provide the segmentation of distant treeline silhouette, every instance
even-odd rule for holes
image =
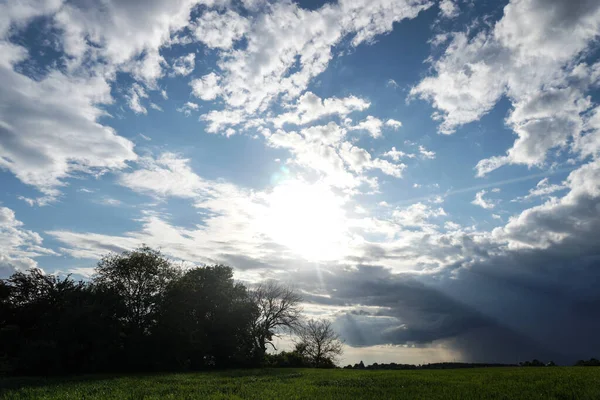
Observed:
[[[38,269],[15,273],[7,279],[0,280],[0,374],[53,374],[115,372],[195,370],[213,368],[252,367],[277,364],[277,359],[292,358],[295,366],[310,367],[332,367],[336,356],[341,353],[341,342],[328,321],[302,320],[301,296],[290,288],[270,281],[250,288],[234,281],[232,268],[223,265],[207,266],[184,269],[175,265],[156,250],[144,246],[133,251],[107,255],[98,263],[91,281],[78,281],[45,274]],[[273,337],[285,330],[293,331],[298,339],[294,351],[273,356],[267,354],[267,348],[274,348]]]
[[[347,369],[387,370],[404,370],[427,369],[450,369],[473,368],[511,367],[553,367],[558,366],[553,361],[545,362],[535,359],[534,360],[521,362],[517,364],[487,363],[474,363],[452,362],[431,363],[419,365],[409,364],[387,363],[375,363],[365,366],[362,361],[353,365],[349,364],[342,368]],[[575,363],[574,366],[600,366],[600,361],[592,357],[590,360],[580,360]]]

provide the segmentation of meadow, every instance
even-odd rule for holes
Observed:
[[[489,368],[442,370],[390,371],[294,369],[272,369],[236,370],[217,372],[115,376],[82,376],[67,378],[12,378],[0,379],[0,399],[136,399],[318,399],[600,399],[600,368],[570,367],[538,368],[522,368]]]

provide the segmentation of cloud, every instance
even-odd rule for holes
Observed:
[[[0,167],[7,169],[25,184],[34,186],[46,195],[57,197],[59,193],[57,188],[65,184],[64,180],[77,173],[89,173],[126,167],[126,161],[136,159],[132,141],[120,136],[111,128],[98,123],[97,119],[106,114],[98,105],[111,103],[110,87],[106,80],[100,77],[79,78],[67,76],[57,71],[50,71],[43,79],[36,81],[14,71],[14,65],[28,57],[25,50],[21,47],[4,42],[0,44],[4,56],[0,65],[0,80],[4,83],[0,88]]]
[[[378,118],[369,115],[366,119],[353,126],[348,127],[352,130],[365,130],[374,138],[378,138],[382,136],[381,130],[383,125],[383,121]]]
[[[369,107],[370,103],[362,99],[352,96],[344,98],[330,98],[322,99],[311,92],[305,92],[297,101],[295,105],[290,107],[294,110],[279,115],[272,120],[275,126],[280,128],[286,123],[298,125],[304,125],[321,118],[325,116],[337,115],[343,118],[354,111],[363,111]]]
[[[395,80],[394,79],[390,79],[386,82],[386,86],[389,87],[391,87],[395,89],[397,89],[399,86]]]
[[[137,114],[147,114],[147,110],[141,103],[141,98],[148,98],[148,95],[143,88],[143,87],[136,83],[134,83],[130,89],[129,93],[126,97],[129,108]]]
[[[172,66],[172,70],[174,75],[186,76],[193,72],[195,67],[195,53],[189,53],[189,54],[176,58],[173,62]]]
[[[483,197],[489,191],[483,190],[480,191],[475,194],[475,198],[471,203],[471,204],[479,206],[485,209],[492,209],[497,205],[493,202],[488,200]]]
[[[171,153],[163,153],[156,159],[150,157],[140,158],[138,162],[143,168],[127,173],[122,173],[119,177],[117,183],[137,192],[146,193],[161,197],[170,196],[186,198],[195,198],[200,192],[208,190],[207,184],[196,174],[193,171],[189,165],[190,161],[189,159],[180,158],[177,154]]]
[[[443,208],[440,207],[436,209],[419,202],[405,208],[396,210],[393,213],[393,217],[400,225],[408,227],[424,227],[429,219],[433,218],[442,217],[447,215]]]
[[[448,134],[453,133],[457,127],[479,119],[493,108],[502,96],[508,96],[514,108],[506,122],[519,137],[505,156],[496,156],[480,161],[477,167],[477,175],[482,176],[505,164],[520,164],[540,166],[545,162],[548,151],[555,148],[564,149],[572,137],[579,138],[588,118],[584,114],[592,105],[586,94],[591,84],[596,80],[596,67],[577,62],[579,56],[584,56],[600,33],[600,6],[595,1],[581,1],[576,4],[563,0],[521,0],[510,2],[504,9],[504,16],[490,28],[482,30],[472,35],[460,32],[452,34],[452,40],[441,57],[433,62],[434,75],[427,77],[411,90],[411,95],[430,101],[437,110],[433,116],[441,121],[440,132]]]
[[[100,204],[111,206],[119,206],[123,204],[120,200],[108,197],[106,197],[99,200]]]
[[[521,201],[525,201],[533,199],[537,197],[547,197],[553,193],[567,189],[568,187],[562,184],[549,184],[549,178],[544,178],[536,184],[534,188],[530,189],[528,195],[514,199],[513,202]]]
[[[460,11],[459,8],[456,3],[451,0],[441,0],[439,4],[440,12],[441,15],[446,18],[454,18],[458,16]]]
[[[38,266],[35,258],[45,255],[59,255],[52,250],[42,247],[43,241],[42,237],[37,233],[23,228],[23,223],[16,219],[14,211],[6,207],[0,206],[0,274],[4,275],[8,275],[15,270],[24,270]]]
[[[226,10],[225,12],[209,11],[202,14],[193,24],[193,33],[196,40],[203,43],[209,48],[230,49],[236,41],[242,39],[249,29],[250,25],[250,21],[232,10]]]
[[[228,106],[235,108],[240,107],[249,113],[264,110],[277,97],[281,95],[287,99],[294,99],[304,91],[311,79],[323,72],[332,58],[332,48],[341,42],[344,37],[351,37],[351,46],[357,46],[391,30],[394,22],[415,17],[421,11],[431,6],[430,2],[422,0],[390,2],[386,0],[368,1],[361,0],[352,2],[344,1],[334,4],[326,4],[315,10],[304,10],[294,3],[278,2],[269,5],[265,12],[253,18],[248,29],[244,29],[247,44],[245,48],[221,53],[221,59],[219,63],[222,89],[220,95]],[[297,63],[298,70],[290,68]]]
[[[60,8],[63,2],[62,0],[24,0],[24,1],[4,3],[0,5],[0,39],[5,39],[12,29],[21,29],[34,18],[48,14],[52,14]]]
[[[413,154],[408,154],[398,150],[394,147],[393,147],[388,151],[382,154],[385,158],[386,157],[393,159],[391,160],[398,161],[403,158],[413,158],[416,156]]]
[[[277,148],[287,148],[294,156],[292,162],[306,170],[318,171],[327,182],[336,187],[347,189],[354,189],[363,183],[374,184],[365,174],[366,171],[378,169],[385,174],[399,179],[407,165],[400,163],[395,164],[379,158],[373,158],[369,152],[362,148],[354,145],[346,140],[347,129],[332,122],[326,125],[304,128],[298,132],[279,130],[267,136],[266,142],[269,146]]]
[[[191,102],[186,102],[184,105],[179,108],[175,110],[182,113],[187,117],[191,116],[192,111],[196,111],[199,110],[199,105],[195,103]]]
[[[436,153],[432,151],[427,150],[424,146],[420,145],[419,148],[419,152],[422,158],[425,159],[435,159]]]
[[[392,119],[388,119],[385,123],[385,125],[394,129],[395,130],[399,129],[402,125],[403,124],[399,121]]]
[[[200,119],[207,122],[208,126],[206,130],[209,133],[223,133],[227,134],[227,132],[222,132],[224,128],[232,126],[236,126],[245,121],[245,117],[243,112],[239,110],[213,110],[205,114],[203,114]]]
[[[221,93],[221,89],[219,86],[220,77],[213,72],[212,72],[199,79],[192,80],[190,84],[192,87],[192,94],[197,97],[201,99],[206,101],[213,100]]]
[[[94,2],[72,2],[64,3],[53,17],[55,25],[63,32],[62,41],[64,51],[72,58],[71,67],[76,68],[82,65],[88,60],[104,59],[111,65],[132,73],[135,78],[154,88],[157,80],[163,76],[167,63],[159,53],[159,49],[170,41],[172,33],[176,32],[188,25],[191,10],[198,4],[204,4],[210,7],[215,5],[214,1],[178,0],[164,2],[159,0],[123,2],[110,0],[107,4]]]
[[[541,205],[527,209],[517,216],[511,218],[505,227],[495,229],[493,233],[496,238],[505,240],[513,247],[547,248],[575,238],[580,241],[581,245],[590,244],[595,233],[600,228],[598,219],[595,211],[600,195],[600,162],[595,160],[570,173],[565,182],[565,186],[569,189],[568,193],[560,199],[551,198]]]

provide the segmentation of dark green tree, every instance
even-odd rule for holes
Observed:
[[[175,267],[171,262],[158,251],[147,246],[143,246],[132,251],[126,251],[120,254],[111,253],[103,257],[96,267],[93,283],[98,286],[115,293],[122,299],[125,307],[125,320],[134,335],[147,335],[156,320],[156,314],[158,306],[168,284],[181,275],[180,268]]]
[[[220,265],[191,269],[167,288],[160,310],[157,330],[163,361],[178,368],[200,369],[210,367],[240,366],[246,364],[250,358],[252,350],[252,320],[257,311],[244,285],[234,282],[232,268]]]

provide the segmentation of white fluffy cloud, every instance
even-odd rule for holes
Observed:
[[[190,159],[184,159],[173,153],[164,153],[157,159],[150,157],[140,159],[139,164],[143,167],[132,172],[121,174],[118,180],[118,183],[135,191],[152,194],[160,197],[171,196],[189,198],[193,198],[199,195],[203,191],[208,189],[207,185],[198,175],[194,173],[189,165]]]
[[[301,9],[296,3],[277,2],[268,6],[267,12],[254,17],[245,35],[247,42],[246,48],[223,53],[219,64],[222,90],[221,95],[229,107],[241,107],[250,113],[265,109],[273,99],[282,94],[288,99],[293,99],[305,90],[311,79],[325,70],[332,57],[332,47],[339,43],[344,37],[351,36],[353,47],[372,39],[377,35],[392,31],[393,23],[408,18],[413,18],[421,11],[431,6],[430,2],[422,0],[404,1],[371,0],[349,1],[343,0],[335,4],[327,4],[316,10]],[[290,68],[297,63],[300,67],[296,70]]]
[[[570,191],[561,198],[552,198],[540,205],[527,209],[515,217],[511,217],[506,226],[497,228],[493,231],[494,237],[498,240],[506,241],[512,248],[526,247],[537,248],[546,248],[570,240],[574,241],[581,247],[594,246],[597,234],[600,229],[600,220],[597,212],[600,202],[600,161],[595,160],[570,173],[564,184]]]
[[[485,190],[480,190],[482,191],[477,192],[475,196],[475,199],[470,203],[479,206],[485,209],[492,209],[497,205],[492,201],[488,200],[484,198],[484,195],[489,192]]]
[[[241,16],[233,10],[227,10],[224,12],[212,11],[208,11],[204,13],[195,21],[193,29],[195,38],[210,48],[230,49],[236,41],[240,40],[245,35],[249,28],[250,24],[249,20]]]
[[[212,72],[198,79],[193,80],[189,83],[192,87],[192,94],[197,97],[201,99],[206,101],[213,100],[221,93],[221,88],[219,87],[219,83],[220,77],[213,72]]]
[[[436,153],[432,151],[426,149],[424,146],[420,145],[418,149],[419,149],[419,153],[422,158],[425,159],[435,159]]]
[[[477,120],[493,108],[502,96],[507,95],[515,106],[506,122],[519,137],[505,156],[498,156],[483,160],[477,166],[478,175],[483,175],[505,164],[543,165],[547,152],[554,148],[566,148],[570,138],[580,135],[588,117],[582,114],[592,106],[586,95],[589,86],[597,80],[596,67],[578,63],[578,57],[585,53],[591,43],[600,33],[600,4],[594,1],[573,2],[566,0],[513,0],[505,7],[503,17],[489,30],[485,29],[471,37],[468,33],[455,33],[443,56],[433,63],[435,75],[426,78],[411,90],[411,94],[430,101],[437,110],[433,117],[443,120],[439,130],[443,133],[452,133],[458,126]]]
[[[400,225],[408,227],[424,227],[429,219],[446,216],[447,215],[444,209],[440,207],[436,209],[419,202],[405,208],[396,210],[393,213],[393,217]]]
[[[23,270],[38,266],[34,258],[44,255],[58,255],[53,251],[42,247],[43,240],[38,233],[24,229],[22,222],[16,219],[14,211],[6,207],[0,206],[0,269],[7,269],[10,271],[16,269]]]
[[[439,4],[440,12],[443,17],[448,18],[455,18],[459,13],[459,8],[455,2],[451,0],[441,0]]]
[[[96,60],[101,57],[107,60],[110,64],[132,72],[137,79],[143,80],[146,84],[154,86],[157,79],[164,75],[165,60],[159,53],[159,49],[170,41],[172,34],[188,25],[191,10],[198,4],[214,5],[215,1],[199,0],[176,0],[166,2],[159,0],[125,2],[110,0],[104,3],[79,1],[65,3],[54,16],[55,23],[63,32],[63,44],[65,52],[73,58],[72,66],[75,67],[87,60]]]
[[[385,123],[385,125],[390,127],[394,129],[395,130],[400,129],[398,128],[402,127],[402,123],[399,121],[392,119],[388,119]]]
[[[384,155],[382,156],[390,158],[395,161],[398,161],[403,158],[415,158],[416,156],[415,154],[407,153],[404,152],[396,149],[396,147],[392,147],[391,150],[388,151],[382,154]]]
[[[0,79],[3,83],[0,89],[0,166],[9,170],[23,182],[36,187],[47,195],[58,195],[57,187],[65,184],[63,180],[76,173],[122,168],[126,166],[125,162],[136,158],[132,142],[116,134],[115,130],[96,121],[106,113],[97,105],[111,103],[110,87],[106,80],[100,77],[78,78],[67,76],[57,71],[52,71],[40,81],[35,81],[13,70],[15,64],[26,58],[27,54],[23,48],[5,43],[0,43],[3,56],[0,66]]]
[[[195,67],[195,53],[190,53],[188,54],[177,58],[173,61],[172,70],[175,75],[186,76],[193,72]]]
[[[400,178],[406,166],[400,163],[395,164],[383,159],[373,158],[368,151],[352,144],[346,140],[347,130],[331,121],[328,125],[308,127],[297,132],[288,132],[281,130],[267,136],[267,144],[273,147],[287,148],[294,156],[293,163],[301,166],[306,169],[318,171],[324,175],[328,183],[341,188],[354,188],[364,182],[368,182],[368,178],[364,175],[365,171],[377,169],[390,176]]]
[[[378,118],[368,115],[366,119],[353,126],[348,127],[353,130],[366,130],[374,138],[379,138],[382,134],[381,129],[382,131],[383,122]]]
[[[134,83],[130,89],[128,94],[126,97],[129,108],[137,114],[147,114],[147,110],[141,103],[141,99],[148,98],[148,95],[142,86],[136,83]]]
[[[363,111],[369,107],[370,103],[362,99],[352,96],[344,98],[330,98],[322,99],[311,92],[305,92],[297,101],[295,105],[291,106],[292,110],[274,118],[273,122],[276,127],[280,127],[287,123],[298,125],[303,125],[316,120],[325,116],[336,115],[344,117],[354,111]]]
[[[195,103],[191,102],[187,102],[183,105],[175,110],[182,113],[187,117],[191,116],[192,111],[196,111],[199,109],[199,105]]]
[[[513,202],[518,201],[522,201],[529,200],[540,197],[547,197],[553,193],[567,189],[567,186],[563,184],[550,184],[549,178],[545,178],[540,181],[537,184],[534,188],[530,189],[528,195],[514,199]]]

